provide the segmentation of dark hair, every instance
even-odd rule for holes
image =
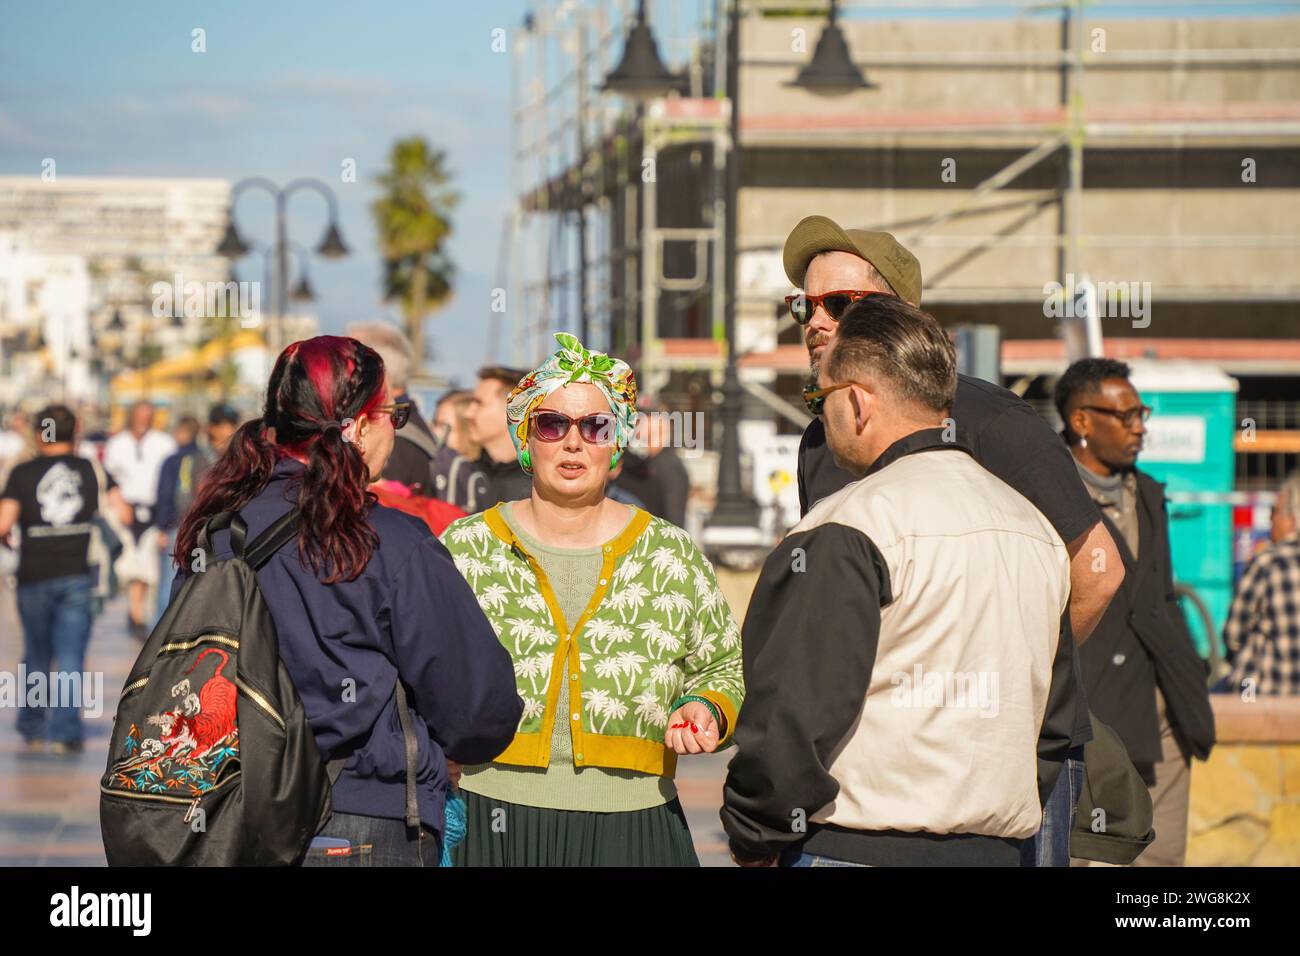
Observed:
[[[176,424],[176,431],[188,430],[197,436],[201,427],[198,419],[191,415],[187,415],[180,418]]]
[[[1129,379],[1131,368],[1125,363],[1116,360],[1103,358],[1084,358],[1070,365],[1057,381],[1053,393],[1054,403],[1064,425],[1066,441],[1072,444],[1078,439],[1069,426],[1069,418],[1081,394],[1097,394],[1103,381],[1111,379]]]
[[[486,366],[479,369],[477,376],[479,380],[493,380],[501,383],[509,389],[513,389],[527,373],[527,371],[501,366]]]
[[[208,416],[208,425],[227,424],[239,425],[241,421],[241,417],[236,409],[227,404],[219,404],[211,407]]]
[[[460,389],[453,389],[443,394],[436,403],[434,409],[434,418],[447,403],[451,403],[458,407],[463,405],[470,401],[472,397],[472,393],[466,390]]]
[[[869,295],[852,304],[839,320],[827,370],[833,381],[839,382],[867,374],[879,375],[889,382],[902,400],[936,412],[951,409],[957,382],[955,349],[947,333],[931,315],[893,295]]]
[[[344,420],[364,418],[385,399],[385,374],[381,356],[353,338],[320,336],[290,345],[280,354],[270,377],[263,416],[244,423],[232,437],[225,453],[205,474],[194,503],[179,528],[176,554],[186,567],[205,523],[217,513],[239,510],[264,490],[279,459],[299,454],[308,458],[296,501],[302,513],[299,558],[325,583],[356,579],[364,569],[379,541],[365,514],[376,498],[367,490],[368,472],[359,450],[342,436]],[[276,443],[268,442],[263,432],[273,427]]]
[[[51,443],[70,442],[74,440],[76,427],[76,416],[66,405],[55,404],[44,407],[37,415],[34,422],[34,431],[38,437],[43,439],[47,422],[54,424],[54,436]]]

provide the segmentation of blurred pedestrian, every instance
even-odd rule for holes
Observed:
[[[742,865],[953,865],[1020,866],[1021,847],[1039,830],[1047,789],[1035,785],[1039,735],[1052,697],[1072,680],[1060,623],[1068,608],[1070,565],[1065,544],[1043,515],[1015,490],[981,467],[945,429],[957,383],[953,344],[936,320],[895,296],[863,297],[841,314],[836,335],[819,362],[818,388],[807,395],[825,423],[827,445],[837,465],[860,479],[816,504],[768,558],[756,585],[743,634],[747,697],[735,731],[738,752],[729,765],[722,816],[734,858]]]
[[[215,515],[232,511],[242,516],[250,542],[298,506],[296,546],[283,548],[255,573],[276,628],[283,664],[294,684],[322,757],[331,764],[333,813],[305,865],[356,865],[357,853],[338,853],[339,848],[367,848],[372,865],[437,866],[445,827],[444,804],[455,763],[489,760],[509,743],[521,711],[508,657],[443,545],[420,521],[367,500],[366,486],[383,471],[405,413],[386,384],[383,361],[375,351],[348,337],[321,336],[290,345],[278,358],[268,384],[264,413],[237,430],[225,455],[212,466],[180,528],[177,553],[187,567],[174,587],[179,595],[202,528]],[[213,534],[211,559],[232,558],[229,530]],[[402,731],[408,715],[399,712],[399,695],[409,702],[411,737]],[[408,781],[408,743],[415,747],[416,778]],[[421,826],[405,826],[411,799]]]
[[[1272,514],[1271,545],[1255,556],[1238,582],[1224,631],[1224,641],[1232,668],[1226,684],[1228,691],[1252,700],[1258,695],[1300,695],[1300,475],[1299,471],[1291,474],[1280,486]]]
[[[30,424],[21,410],[15,409],[11,414],[4,416],[0,426],[0,487],[4,482],[15,465],[32,457],[33,447],[30,437]]]
[[[6,542],[15,526],[22,534],[17,573],[17,599],[24,640],[24,666],[29,678],[18,713],[18,728],[29,751],[41,751],[47,739],[56,753],[80,753],[84,738],[80,709],[85,699],[85,656],[91,632],[93,578],[88,559],[93,522],[102,508],[121,503],[117,489],[109,480],[110,501],[102,500],[93,463],[75,454],[77,419],[65,405],[52,405],[40,410],[35,421],[37,458],[16,465],[0,495],[0,542]],[[50,698],[37,707],[28,702],[30,678],[41,674]],[[82,687],[82,701],[55,701],[52,696],[75,686]],[[56,673],[70,678],[55,680]]]
[[[473,401],[473,393],[463,390],[456,390],[447,393],[440,398],[435,408],[433,427],[435,440],[440,444],[434,462],[435,496],[454,505],[468,513],[475,513],[486,507],[476,499],[485,483],[475,479],[480,473],[475,463],[481,451],[469,436],[469,416]]]
[[[139,401],[129,408],[127,427],[109,439],[104,448],[103,466],[117,483],[125,500],[132,507],[132,520],[126,531],[122,554],[117,563],[117,576],[126,583],[128,600],[128,628],[139,641],[146,638],[155,603],[150,598],[158,584],[160,563],[158,557],[157,536],[154,532],[158,484],[163,462],[177,449],[176,441],[164,432],[154,428],[155,408],[149,401]]]
[[[234,434],[242,422],[242,417],[234,407],[225,403],[212,406],[209,412],[206,435],[212,459],[220,458],[225,452]]]
[[[156,624],[169,604],[172,584],[176,571],[174,556],[177,528],[191,505],[203,474],[214,459],[214,454],[200,446],[198,441],[200,426],[198,420],[191,415],[180,418],[173,433],[179,448],[164,461],[161,467],[156,495],[155,525],[160,565],[157,592],[157,605],[151,626]]]
[[[468,480],[468,493],[473,506],[466,506],[466,511],[475,512],[504,501],[520,500],[531,496],[532,478],[520,467],[507,425],[506,412],[506,397],[526,373],[520,370],[499,366],[487,366],[479,370],[477,384],[472,394],[467,413],[468,437],[481,451],[475,463],[475,472]]]
[[[639,414],[634,444],[624,457],[622,471],[617,477],[617,486],[637,497],[652,514],[680,527],[684,527],[690,487],[689,475],[675,448],[670,413],[664,409],[651,407]]]
[[[1044,809],[1043,828],[1025,847],[1025,866],[1069,866],[1069,833],[1083,780],[1083,745],[1092,739],[1092,729],[1073,643],[1085,642],[1123,578],[1123,566],[1115,546],[1061,441],[1026,402],[1006,389],[959,373],[950,416],[955,439],[972,450],[977,462],[1027,498],[1046,517],[1066,544],[1071,556],[1071,612],[1063,623],[1071,637],[1061,652],[1069,654],[1075,680],[1051,706],[1040,744],[1039,774],[1053,787]],[[814,377],[823,351],[833,342],[838,319],[852,302],[876,293],[896,296],[915,306],[921,302],[922,278],[918,259],[889,233],[843,228],[824,216],[808,216],[788,236],[782,257],[788,278],[801,292],[786,299],[794,319],[803,329]],[[837,466],[827,448],[824,423],[816,416],[804,433],[799,450],[798,479],[801,512],[805,514],[819,500],[843,488],[854,476]],[[1104,557],[1098,572],[1096,555]]]
[[[380,477],[385,480],[398,482],[412,495],[435,497],[434,462],[438,449],[433,433],[408,392],[410,371],[413,348],[408,338],[394,326],[381,322],[352,323],[347,328],[347,334],[378,352],[384,362],[394,401],[409,403],[409,417],[406,425],[397,435],[393,451]]]
[[[1214,742],[1214,719],[1209,705],[1204,663],[1197,654],[1174,588],[1164,487],[1136,467],[1150,412],[1129,380],[1129,366],[1114,360],[1092,357],[1072,364],[1056,383],[1054,400],[1080,476],[1118,547],[1125,567],[1124,583],[1080,653],[1087,696],[1093,714],[1116,731],[1148,786],[1154,809],[1155,840],[1132,864],[1138,866],[1183,866],[1186,851],[1191,758],[1207,759]]]
[[[467,802],[467,834],[456,863],[474,866],[658,866],[699,865],[673,780],[678,755],[712,752],[729,741],[743,694],[738,628],[708,562],[681,529],[606,497],[608,476],[627,448],[636,414],[635,382],[626,363],[586,349],[571,334],[559,333],[560,349],[510,390],[502,412],[518,467],[531,480],[529,495],[453,523],[443,537],[512,658],[525,712],[511,745],[491,763],[465,768],[461,784]]]

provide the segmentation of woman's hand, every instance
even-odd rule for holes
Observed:
[[[449,777],[453,786],[459,786],[460,781],[463,768],[463,764],[459,763],[448,758],[447,763]]]
[[[690,701],[669,715],[664,744],[679,754],[711,753],[717,749],[719,738],[719,727],[710,708],[696,701]]]

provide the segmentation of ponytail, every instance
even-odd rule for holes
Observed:
[[[343,435],[343,420],[366,418],[385,398],[384,368],[380,355],[352,338],[320,336],[290,345],[279,355],[269,383],[263,417],[247,422],[235,433],[225,454],[206,474],[178,534],[178,564],[186,569],[204,524],[218,513],[240,510],[263,491],[282,457],[306,459],[297,499],[301,515],[298,543],[299,559],[324,583],[354,580],[363,572],[379,542],[366,514],[377,500],[368,490],[369,470],[358,448]],[[275,428],[275,444],[266,441],[265,428]]]

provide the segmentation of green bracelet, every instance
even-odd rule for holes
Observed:
[[[722,718],[718,708],[715,703],[706,698],[695,695],[686,695],[677,699],[673,704],[670,711],[675,711],[688,702],[698,702],[703,704],[709,708],[717,724],[722,727]]]

